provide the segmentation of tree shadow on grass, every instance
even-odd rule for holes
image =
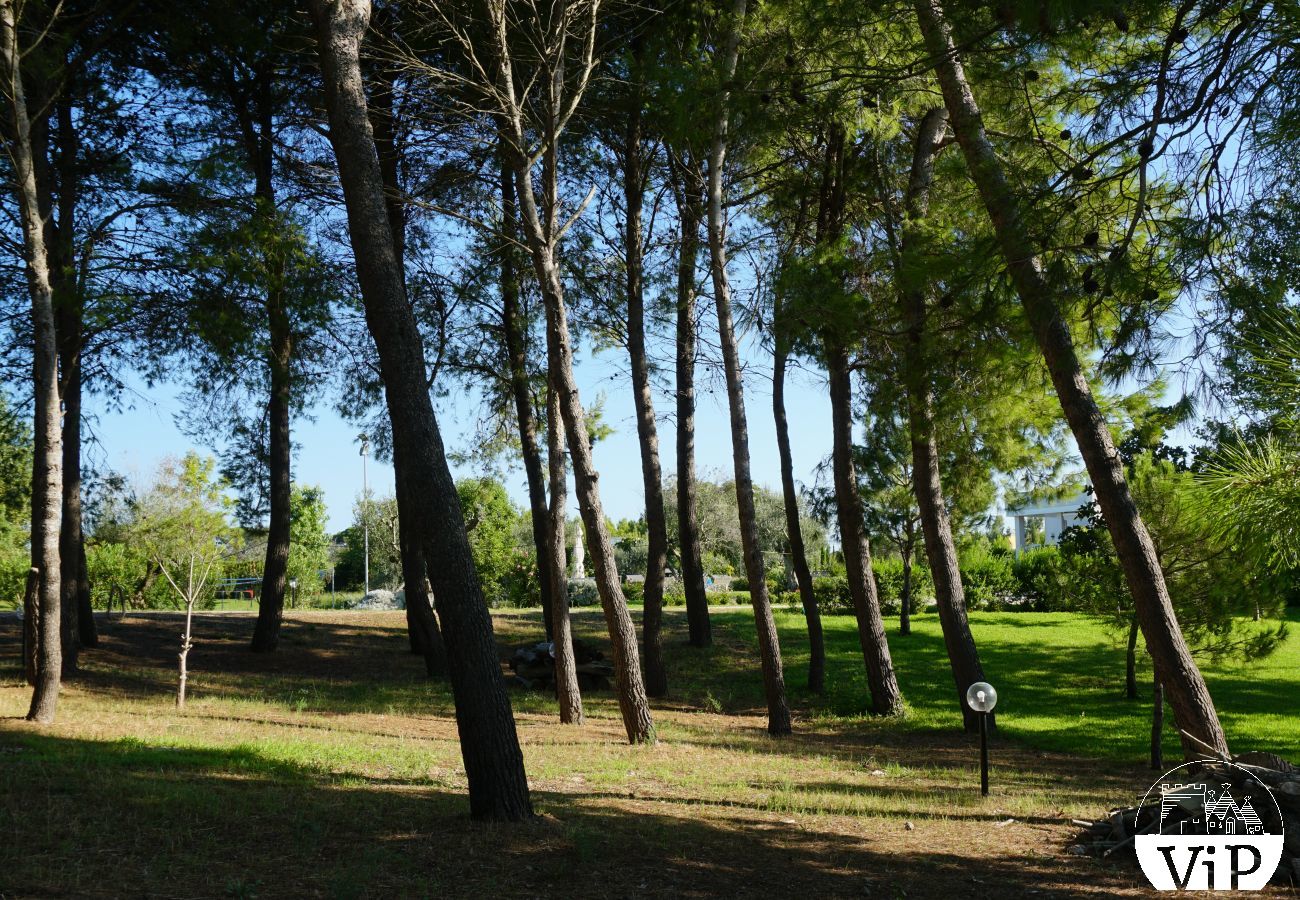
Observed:
[[[881,820],[864,820],[859,832],[836,830],[816,819],[803,822],[724,805],[708,810],[673,800],[662,802],[551,792],[533,794],[544,819],[528,825],[496,826],[468,822],[464,795],[430,784],[338,781],[326,770],[269,758],[249,748],[179,748],[132,740],[100,741],[64,738],[0,723],[0,825],[7,837],[0,867],[0,891],[19,895],[219,897],[540,896],[897,896],[922,897],[1110,894],[1136,884],[1137,871],[1063,856],[1057,847],[1021,837],[1010,847],[991,831],[987,847],[967,847],[936,822],[905,833],[896,821],[888,834],[873,834]]]

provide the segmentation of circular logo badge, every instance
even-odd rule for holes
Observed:
[[[1260,890],[1274,875],[1282,855],[1284,840],[1282,812],[1269,787],[1243,767],[1221,761],[1203,760],[1188,762],[1168,771],[1148,790],[1139,809],[1135,850],[1146,879],[1158,890]]]

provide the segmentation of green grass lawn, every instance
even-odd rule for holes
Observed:
[[[1139,700],[1124,698],[1125,636],[1113,634],[1095,620],[1072,613],[975,613],[970,620],[987,678],[998,690],[998,722],[1002,735],[1039,749],[1136,761],[1144,760],[1150,751],[1151,667],[1144,654],[1139,655]],[[807,642],[802,614],[782,609],[777,615],[792,702],[808,716],[833,720],[856,719],[862,728],[951,729],[957,721],[957,698],[948,663],[936,614],[914,615],[912,635],[899,636],[896,622],[888,622],[891,653],[910,712],[902,726],[874,721],[867,714],[867,688],[854,620],[848,616],[826,616],[827,694],[821,699],[806,692]],[[1248,664],[1200,659],[1234,753],[1261,749],[1300,761],[1300,627],[1300,610],[1289,611],[1289,637],[1269,658]],[[754,668],[757,648],[749,609],[714,609],[713,617],[721,643],[710,652],[707,666],[676,664],[670,652],[670,682],[692,702],[727,710],[759,706],[764,702],[757,677],[743,677],[741,670]],[[1165,754],[1170,760],[1180,753],[1170,711],[1166,708]]]

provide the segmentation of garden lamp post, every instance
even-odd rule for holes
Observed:
[[[985,796],[989,794],[988,761],[988,715],[995,708],[997,701],[997,691],[987,682],[976,682],[969,687],[965,697],[969,707],[979,714],[981,757],[981,793]]]
[[[296,578],[292,578],[289,583],[291,591],[291,606],[296,609],[297,607],[297,594],[298,582]]]
[[[363,432],[359,437],[361,443],[360,454],[363,466],[363,519],[364,541],[364,590],[366,595],[370,593],[369,578],[369,504],[367,466],[367,459],[370,447],[368,436]]]

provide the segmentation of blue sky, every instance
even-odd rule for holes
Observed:
[[[209,449],[197,446],[176,427],[176,416],[184,413],[181,384],[169,384],[150,390],[136,383],[130,409],[111,413],[102,399],[92,399],[86,406],[98,419],[91,427],[99,445],[87,450],[91,463],[146,481],[161,459],[195,449],[208,454]],[[577,372],[584,405],[591,405],[600,391],[605,394],[605,420],[615,431],[594,448],[606,513],[612,519],[640,517],[643,507],[639,452],[630,384],[623,354],[609,349],[598,355],[583,354]],[[323,487],[332,532],[351,524],[353,502],[361,491],[361,465],[356,440],[357,430],[323,402],[313,411],[314,421],[296,420],[293,439],[301,448],[294,459],[294,481]],[[795,369],[787,377],[787,402],[796,480],[809,485],[814,479],[814,467],[830,453],[830,408],[823,376]],[[780,475],[771,405],[770,356],[751,344],[747,347],[746,396],[753,472],[756,483],[779,490]],[[732,468],[730,427],[721,373],[711,363],[698,365],[697,470],[701,478],[729,478]],[[449,451],[469,451],[479,410],[472,398],[456,390],[438,406],[439,423]],[[675,430],[671,397],[657,391],[656,410],[659,418],[661,463],[666,477],[675,470]],[[392,467],[371,458],[369,465],[370,485],[377,495],[392,493]],[[521,466],[504,473],[506,484],[517,505],[526,506],[526,481]],[[479,474],[471,464],[453,468],[456,476]],[[576,504],[570,491],[570,502],[576,515]]]

